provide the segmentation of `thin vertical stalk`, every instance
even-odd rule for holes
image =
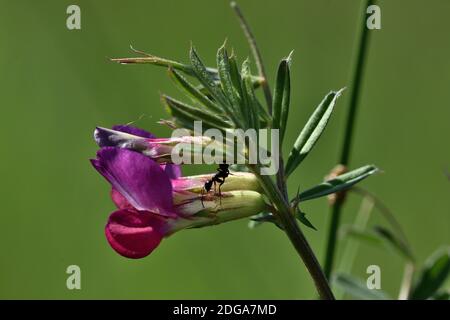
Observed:
[[[354,263],[359,247],[359,242],[355,240],[348,239],[345,246],[343,251],[342,260],[338,269],[339,273],[350,273]],[[371,215],[372,211],[375,206],[374,200],[366,195],[362,200],[360,207],[355,220],[353,224],[353,228],[360,230],[365,230]],[[338,300],[344,296],[344,292],[341,288],[341,290],[335,290],[335,294]]]
[[[259,76],[264,79],[263,83],[261,84],[264,94],[267,105],[268,110],[270,115],[272,114],[272,96],[261,54],[257,45],[256,40],[252,32],[250,27],[237,3],[233,0],[230,4],[232,8],[235,12],[239,20],[242,29],[246,37],[255,60],[256,65],[258,70]]]
[[[404,273],[398,299],[401,300],[408,300],[409,298],[410,293],[415,269],[415,265],[411,262],[407,262],[405,266]]]
[[[366,60],[366,56],[369,40],[369,33],[365,23],[366,8],[374,2],[372,0],[368,0],[363,3],[361,20],[360,22],[361,30],[359,42],[357,46],[356,59],[356,64],[354,68],[349,109],[348,111],[344,138],[340,156],[340,164],[347,166],[350,159],[350,153],[353,140],[355,122],[360,95],[361,82],[363,75]],[[331,274],[333,267],[336,248],[337,232],[340,222],[341,214],[343,203],[342,196],[341,200],[337,200],[333,206],[331,211],[331,220],[328,232],[328,236],[324,268],[325,275],[329,278]]]

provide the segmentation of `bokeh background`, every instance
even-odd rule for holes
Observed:
[[[163,242],[151,256],[134,262],[117,255],[105,241],[103,230],[107,217],[114,208],[109,198],[109,186],[88,162],[97,149],[92,137],[94,127],[132,122],[161,136],[169,135],[169,130],[155,123],[166,115],[158,100],[160,91],[178,96],[164,69],[147,65],[123,66],[111,63],[106,58],[130,56],[129,45],[157,55],[186,61],[191,39],[206,62],[214,64],[216,51],[226,38],[242,60],[251,53],[227,1],[194,0],[133,1],[48,1],[0,0],[0,96],[1,118],[0,197],[1,201],[0,262],[0,298],[62,298],[66,299],[93,298],[194,299],[198,298],[271,299],[309,299],[315,297],[312,281],[284,234],[270,224],[251,231],[244,220],[209,228],[181,232]],[[450,243],[450,182],[444,172],[450,169],[449,127],[450,115],[450,44],[448,40],[450,3],[446,0],[378,0],[382,13],[382,30],[372,31],[351,160],[351,168],[374,162],[385,172],[364,181],[363,185],[380,196],[397,215],[421,261],[439,246]],[[362,1],[355,0],[282,1],[260,1],[240,0],[240,4],[255,32],[272,82],[278,62],[293,49],[292,80],[293,96],[285,149],[289,149],[312,110],[328,91],[350,85]],[[317,184],[336,163],[342,139],[349,99],[348,91],[339,101],[329,126],[316,148],[288,183],[293,193],[299,185],[304,188]],[[380,265],[382,272],[382,288],[396,297],[403,269],[403,260],[389,252],[363,245],[353,269],[354,274],[364,277],[368,264]],[[319,231],[305,231],[319,258],[323,258],[329,212],[326,198],[306,203],[303,208]],[[80,265],[83,289],[70,291],[66,287],[66,267],[72,264]],[[66,7],[74,3],[81,7],[81,30],[66,29]],[[346,204],[343,221],[349,223],[354,217],[361,199],[353,195]],[[184,174],[206,172],[215,168],[185,167]],[[382,221],[374,214],[373,223]]]

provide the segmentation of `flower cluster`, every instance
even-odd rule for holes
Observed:
[[[236,172],[227,179],[221,190],[221,194],[214,192],[204,193],[204,184],[212,175],[204,175],[181,177],[181,166],[170,163],[170,148],[180,142],[194,142],[190,136],[178,138],[157,138],[145,131],[131,126],[116,126],[111,129],[97,128],[94,133],[94,137],[100,148],[95,159],[91,160],[92,165],[112,185],[111,196],[117,208],[110,216],[105,228],[106,238],[113,249],[123,256],[130,258],[142,258],[151,253],[160,243],[162,239],[182,229],[208,226],[257,214],[266,208],[266,204],[255,176],[250,173]]]

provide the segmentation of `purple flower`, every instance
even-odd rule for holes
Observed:
[[[114,146],[104,146],[97,153],[97,158],[91,160],[94,167],[108,180],[112,187],[111,196],[118,209],[111,214],[105,228],[106,238],[113,249],[123,256],[131,258],[142,258],[151,253],[159,244],[164,237],[168,236],[181,229],[211,225],[256,214],[265,208],[265,203],[259,191],[259,185],[252,174],[246,173],[236,173],[225,186],[222,199],[213,194],[202,195],[203,184],[212,175],[206,175],[190,177],[180,177],[180,167],[172,164],[159,164],[151,158],[139,152]],[[126,127],[117,127],[123,132],[148,138],[151,134],[136,128]]]
[[[111,197],[119,210],[112,213],[105,229],[106,236],[111,246],[120,254],[130,258],[140,258],[149,254],[153,249],[157,247],[167,230],[166,218],[173,218],[177,217],[172,199],[172,187],[168,173],[154,161],[138,153],[124,149],[113,147],[104,147],[97,152],[97,159],[91,161],[93,165],[112,185]]]

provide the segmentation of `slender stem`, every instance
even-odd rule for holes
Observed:
[[[263,78],[264,80],[261,85],[263,90],[268,109],[270,116],[272,113],[272,95],[270,89],[261,54],[257,45],[256,40],[252,32],[250,27],[237,3],[233,0],[230,4],[232,8],[235,12],[239,20],[241,26],[249,44],[258,70],[259,76]]]
[[[350,191],[354,192],[362,196],[371,200],[375,206],[387,221],[399,235],[400,235],[401,239],[408,248],[412,253],[412,250],[408,240],[400,224],[395,217],[395,216],[388,207],[384,204],[382,200],[375,195],[364,188],[355,186]],[[398,299],[401,300],[408,300],[416,267],[415,259],[413,260],[408,260],[405,264],[403,276]]]
[[[401,300],[408,300],[410,293],[414,276],[415,266],[411,261],[410,261],[405,264],[405,266],[402,283],[401,285],[398,299]]]
[[[365,16],[366,8],[374,1],[368,0],[364,3],[363,10],[363,14],[361,18],[360,24],[362,28],[358,46],[356,65],[354,69],[349,110],[348,111],[346,128],[340,158],[340,164],[346,165],[349,163],[351,146],[353,141],[354,127],[359,99],[361,81],[363,74],[367,49],[369,41],[369,34],[365,22]],[[332,208],[331,222],[329,227],[324,268],[325,273],[328,279],[332,272],[336,248],[337,232],[340,222],[341,213],[343,204],[343,200],[337,200]]]
[[[362,27],[357,55],[356,65],[354,70],[351,93],[350,103],[347,118],[347,124],[340,159],[340,164],[346,165],[349,163],[351,146],[353,141],[353,135],[358,104],[361,90],[360,91],[366,59],[366,55],[370,37],[370,33],[369,33],[365,23],[365,16],[366,8],[374,2],[373,0],[367,0],[365,6],[363,6]]]
[[[344,248],[341,262],[338,271],[341,273],[350,273],[354,263],[359,247],[360,242],[350,239],[348,239]],[[368,196],[365,196],[362,200],[360,207],[354,222],[353,227],[360,230],[365,230],[371,215],[372,211],[375,206],[374,200]],[[335,290],[335,294],[338,300],[344,296],[344,290]]]
[[[316,288],[321,299],[326,300],[334,300],[334,296],[331,290],[327,280],[313,251],[297,223],[289,205],[285,200],[279,189],[275,185],[269,176],[263,176],[253,169],[254,172],[257,176],[266,194],[270,197],[272,202],[277,210],[276,215],[285,232],[302,260],[314,281]]]
[[[284,161],[282,155],[282,150],[280,146],[279,155],[279,166],[278,171],[276,176],[277,180],[277,184],[286,202],[289,199],[287,189],[285,172],[284,167]]]
[[[331,276],[336,248],[337,234],[338,227],[340,223],[341,211],[342,206],[343,202],[341,200],[337,200],[335,204],[332,206],[331,219],[330,225],[328,231],[328,237],[325,256],[324,269],[324,273],[329,280]]]

